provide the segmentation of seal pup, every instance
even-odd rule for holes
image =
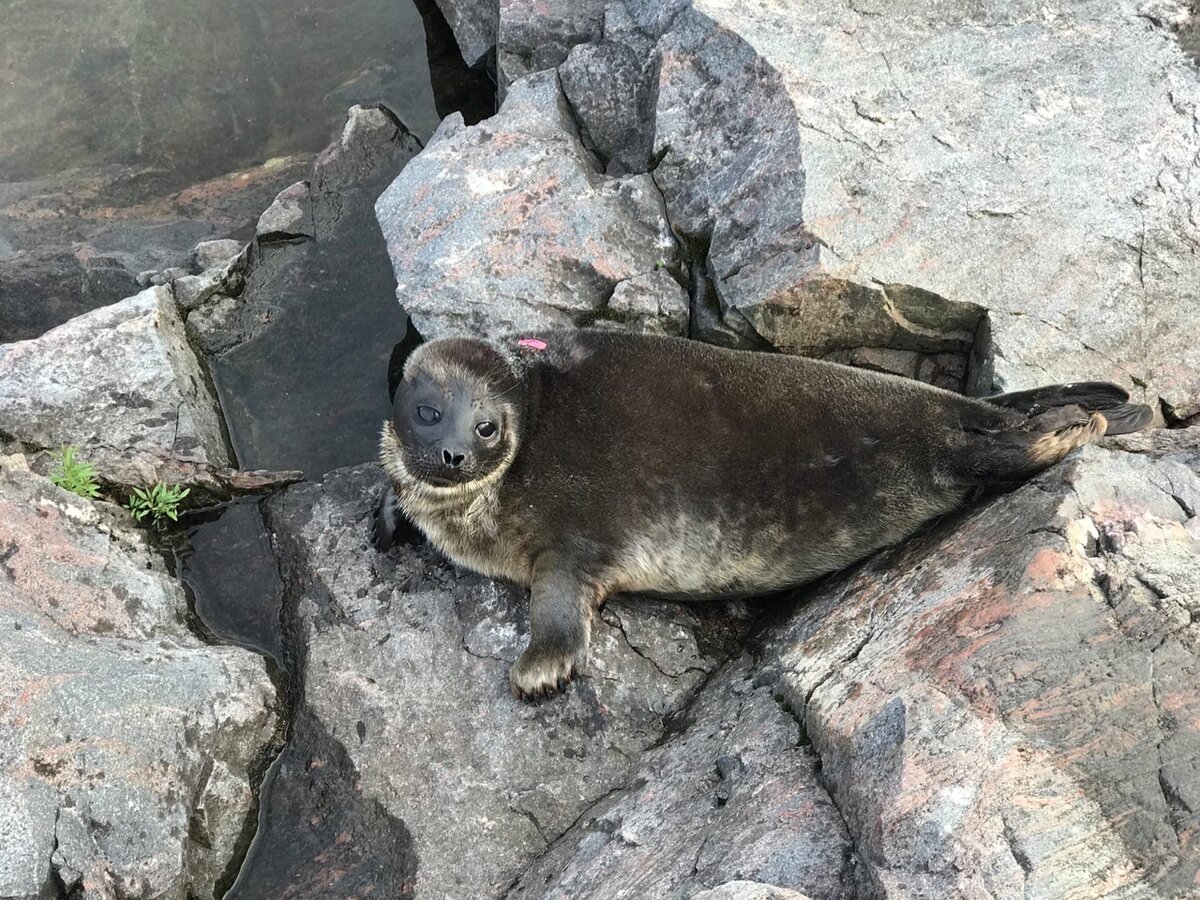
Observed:
[[[683,339],[582,330],[496,341],[451,336],[424,344],[409,357],[381,438],[381,460],[395,491],[380,504],[375,527],[376,547],[388,547],[402,511],[453,562],[531,587],[530,643],[509,674],[517,697],[540,697],[564,686],[586,660],[592,612],[615,592],[693,599],[763,594],[793,587],[855,562],[958,506],[980,485],[1023,480],[1103,434],[1140,430],[1152,421],[1152,412],[1114,384],[1091,382],[975,399],[897,376],[782,354],[730,350]]]

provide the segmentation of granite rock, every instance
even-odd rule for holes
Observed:
[[[460,571],[441,561],[429,547],[400,546],[381,556],[368,548],[369,523],[380,487],[379,469],[370,466],[331,473],[322,484],[296,486],[268,501],[268,518],[306,655],[303,666],[306,706],[351,757],[364,796],[375,799],[411,832],[417,856],[417,898],[496,897],[596,804],[623,789],[637,775],[639,754],[664,738],[669,725],[751,622],[740,605],[694,609],[676,604],[612,601],[595,627],[589,673],[560,698],[534,705],[512,699],[507,672],[527,639],[527,592]],[[801,751],[770,765],[806,771],[812,760]],[[760,821],[753,809],[742,813],[752,823]],[[712,751],[718,742],[708,742],[696,755]]]
[[[222,434],[220,412],[198,361],[188,343],[170,288],[158,285],[122,301],[75,318],[35,339],[0,346],[0,435],[35,450],[56,450],[69,444],[80,448],[103,480],[123,485],[148,485],[156,482],[187,483],[203,479],[208,470],[228,469],[231,459]]]
[[[797,713],[822,763],[822,775],[854,838],[865,896],[1067,896],[1182,897],[1193,893],[1200,873],[1200,701],[1194,688],[1200,673],[1200,429],[1187,429],[1124,441],[1124,450],[1089,447],[1020,489],[959,517],[815,591],[812,601],[766,638],[761,674]]]
[[[614,160],[652,140],[651,166],[672,224],[685,244],[694,280],[707,285],[695,332],[706,339],[749,346],[775,346],[769,324],[800,290],[826,323],[838,320],[851,293],[888,313],[882,286],[902,286],[945,304],[966,303],[989,311],[989,331],[962,361],[963,385],[979,391],[1097,378],[1119,381],[1161,408],[1168,422],[1184,422],[1200,414],[1200,347],[1194,323],[1200,318],[1200,134],[1195,127],[1200,89],[1190,48],[1196,19],[1183,4],[1082,3],[1051,10],[1023,1],[964,6],[911,2],[732,3],[727,0],[621,0],[607,4],[597,29],[595,7],[580,0],[539,21],[526,1],[501,3],[498,52],[503,83],[556,66],[584,133],[601,154]],[[870,343],[866,333],[855,350],[909,352],[907,347]],[[948,367],[935,360],[901,364],[901,370]],[[635,116],[640,97],[653,99],[653,108]]]
[[[5,813],[0,822],[0,896],[32,900],[65,891],[84,898],[210,898],[240,849],[241,834],[254,806],[252,788],[276,737],[275,692],[261,658],[237,648],[204,646],[188,629],[186,596],[141,533],[105,510],[14,466],[0,470],[0,797]]]
[[[649,175],[609,178],[596,172],[596,162],[582,144],[556,75],[552,72],[532,76],[513,86],[497,116],[468,128],[451,115],[427,145],[378,200],[376,212],[386,240],[397,282],[396,295],[422,335],[429,338],[453,330],[487,334],[502,330],[527,330],[584,323],[596,317],[621,282],[678,264],[679,251],[667,223],[660,194]]]

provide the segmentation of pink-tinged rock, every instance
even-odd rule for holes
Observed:
[[[1144,454],[1091,447],[1015,492],[945,524],[833,583],[768,640],[764,673],[802,716],[827,781],[855,840],[863,884],[870,896],[1192,897],[1200,883],[1200,633],[1200,432],[1190,428],[1146,445]]]
[[[0,809],[0,896],[32,900],[66,891],[84,898],[162,898],[209,897],[240,849],[243,831],[254,806],[252,785],[276,735],[276,695],[262,659],[238,648],[205,646],[187,629],[187,599],[141,531],[129,528],[98,506],[53,486],[45,479],[9,465],[0,467]]]
[[[514,86],[497,116],[468,128],[457,115],[448,118],[423,151],[408,164],[375,205],[397,280],[397,297],[423,336],[430,337],[454,330],[489,334],[508,329],[528,330],[586,322],[601,310],[621,283],[677,264],[678,249],[669,229],[659,193],[649,175],[609,178],[599,174],[581,143],[555,74],[538,73]]]
[[[221,429],[220,412],[199,363],[189,345],[169,287],[153,287],[123,301],[79,316],[35,339],[0,346],[0,435],[21,442],[27,449],[55,451],[66,445],[81,448],[81,458],[94,465],[101,479],[120,484],[147,485],[158,481],[191,483],[202,477],[206,469],[228,469],[230,460]]]

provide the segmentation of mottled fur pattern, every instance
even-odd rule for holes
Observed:
[[[381,458],[403,511],[441,551],[463,566],[531,586],[531,643],[510,674],[517,696],[540,696],[560,688],[586,660],[591,614],[614,591],[688,598],[763,594],[803,583],[862,558],[955,507],[979,484],[1023,479],[1105,432],[1105,419],[1079,405],[1095,395],[1111,406],[1128,397],[1114,385],[1068,385],[1070,405],[1054,406],[1054,387],[991,404],[897,377],[784,355],[729,351],[685,340],[583,330],[540,335],[545,349],[522,351],[515,337],[494,345],[456,337],[427,343],[410,357],[403,378],[456,384],[456,395],[482,393],[502,412],[504,433],[482,470],[463,484],[431,484],[405,461],[430,458],[430,445],[406,408],[404,384],[397,393],[397,410],[381,434]]]

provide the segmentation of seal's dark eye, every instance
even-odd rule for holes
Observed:
[[[497,429],[494,423],[488,421],[484,421],[477,424],[475,429],[477,434],[482,438],[489,439],[496,435]]]
[[[431,425],[437,423],[441,417],[440,411],[433,407],[423,405],[417,406],[417,415],[421,422]]]

